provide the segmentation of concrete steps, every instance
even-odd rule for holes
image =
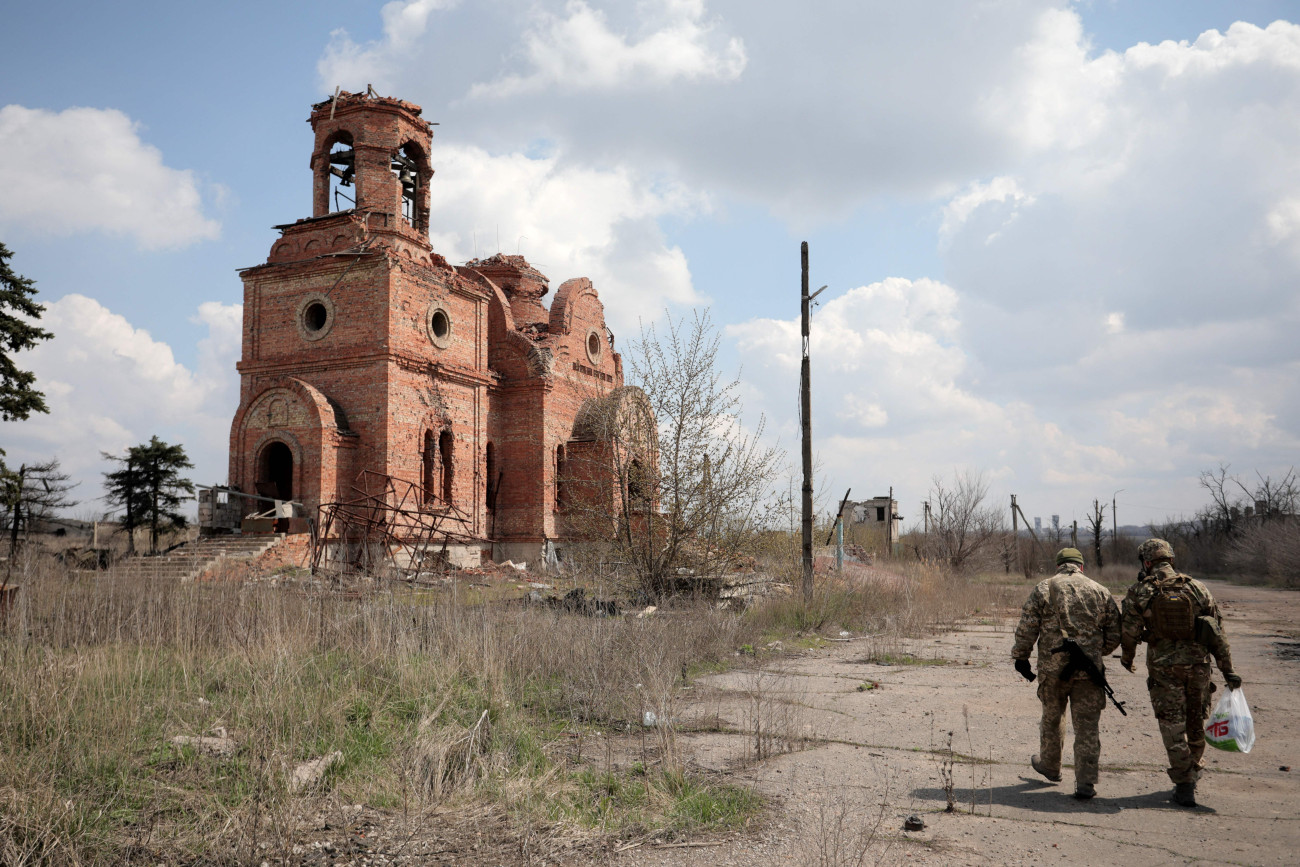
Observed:
[[[250,559],[258,556],[276,545],[284,538],[283,534],[249,536],[231,535],[201,537],[167,553],[156,556],[141,556],[122,561],[115,567],[118,574],[144,577],[155,579],[194,580],[223,559]]]

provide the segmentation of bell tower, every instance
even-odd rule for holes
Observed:
[[[375,96],[371,91],[360,95],[341,91],[328,100],[314,105],[309,121],[316,136],[311,161],[313,176],[313,218],[350,210],[365,215],[371,231],[394,232],[420,242],[428,249],[429,187],[433,174],[429,156],[433,133],[430,124],[421,118],[421,107],[399,99]]]

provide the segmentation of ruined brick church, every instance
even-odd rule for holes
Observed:
[[[572,535],[563,516],[565,463],[598,447],[579,422],[584,405],[623,387],[623,369],[596,290],[585,277],[561,283],[548,308],[549,279],[519,256],[497,254],[454,267],[431,248],[429,233],[432,131],[419,106],[397,99],[344,92],[313,106],[309,121],[314,133],[312,215],[282,226],[265,263],[245,269],[240,401],[230,432],[230,488],[300,505],[310,517],[323,505],[349,499],[362,476],[396,478],[413,483],[421,508],[445,511],[454,521],[462,562],[484,553],[497,559],[535,559],[549,543]]]

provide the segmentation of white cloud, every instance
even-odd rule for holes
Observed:
[[[613,328],[627,332],[642,317],[652,320],[669,305],[699,303],[682,250],[667,243],[656,221],[664,215],[691,215],[707,207],[707,201],[677,185],[657,183],[626,168],[594,169],[567,165],[556,156],[531,158],[521,154],[491,155],[479,148],[438,146],[432,156],[438,179],[432,187],[432,241],[436,250],[455,262],[499,252],[521,253],[551,278],[553,288],[570,277],[589,276],[604,302]]]
[[[205,484],[225,480],[229,427],[238,399],[238,379],[232,367],[240,352],[241,307],[210,302],[202,304],[194,321],[207,325],[207,335],[199,343],[199,363],[195,371],[177,362],[171,347],[89,297],[73,294],[47,304],[41,323],[56,336],[22,355],[22,366],[36,373],[36,384],[46,395],[50,414],[35,414],[25,421],[0,424],[9,462],[60,457],[64,470],[83,483],[76,496],[87,501],[99,495],[102,452],[118,453],[157,434],[166,441],[182,443],[195,466],[194,479]]]
[[[160,150],[140,140],[138,126],[119,110],[72,107],[59,113],[9,104],[0,109],[0,187],[6,191],[0,199],[0,225],[11,231],[27,231],[60,236],[88,230],[132,237],[142,248],[151,249],[181,246],[218,237],[220,224],[204,215],[202,198],[193,172],[166,167]]]
[[[1131,483],[1135,489],[1164,489],[1170,477],[1184,477],[1223,459],[1223,443],[1270,466],[1269,455],[1295,454],[1300,438],[1269,408],[1294,399],[1297,364],[1288,364],[1266,379],[1246,370],[1196,386],[1167,390],[1158,384],[1166,374],[1152,367],[1150,380],[1142,376],[1143,354],[1168,355],[1170,369],[1186,368],[1190,358],[1241,331],[1228,328],[1170,352],[1179,332],[1124,336],[1126,353],[1060,357],[1056,367],[1026,367],[1026,374],[1060,397],[1025,400],[1014,389],[994,398],[978,378],[958,292],[936,281],[891,278],[829,299],[812,320],[813,429],[826,476],[882,488],[890,484],[914,497],[928,488],[932,476],[954,466],[980,467],[1005,490],[1018,491],[1041,508],[1082,491],[1092,498]],[[798,321],[753,320],[726,328],[744,363],[747,411],[787,421],[776,430],[786,442],[798,442],[797,424],[788,408],[795,398],[800,357]],[[1089,378],[1103,381],[1097,393],[1077,386]]]
[[[571,90],[608,90],[624,87],[662,86],[677,80],[712,79],[727,81],[739,78],[746,65],[744,43],[738,38],[713,38],[717,23],[706,20],[704,0],[668,0],[646,4],[646,11],[658,6],[653,29],[634,41],[610,28],[606,14],[581,0],[568,0],[561,15],[541,11],[534,26],[524,36],[524,54],[532,70],[525,74],[508,74],[492,82],[475,84],[470,91],[469,98],[499,98],[533,93],[548,88]]]
[[[445,214],[463,211],[474,224],[443,228],[435,245],[469,257],[476,225],[480,252],[491,252],[497,224],[507,253],[518,243],[556,279],[587,272],[628,315],[694,299],[687,261],[655,225],[663,216],[698,213],[699,201],[763,205],[792,227],[827,225],[892,201],[931,203],[945,282],[893,281],[862,272],[861,287],[825,303],[813,319],[819,439],[845,467],[911,465],[922,486],[939,466],[980,465],[1012,484],[1100,486],[1124,473],[1143,486],[1188,477],[1222,459],[1268,466],[1284,459],[1300,431],[1299,345],[1300,203],[1300,27],[1283,21],[1263,27],[1242,23],[1192,39],[1099,52],[1090,44],[1079,4],[1055,0],[824,5],[803,19],[790,7],[722,0],[682,5],[505,0],[458,7],[402,45],[392,34],[369,46],[367,60],[399,94],[432,108],[456,142],[475,183],[463,186],[448,165],[433,186],[448,185]],[[771,419],[792,419],[799,332],[794,322],[763,321],[734,327],[757,405],[772,406]],[[670,35],[681,51],[652,56],[638,50]],[[491,32],[469,49],[447,34]],[[651,177],[663,186],[638,200],[638,187]],[[542,141],[551,157],[527,160]]]
[[[1033,204],[1033,197],[1024,192],[1015,178],[1000,175],[987,182],[973,181],[965,190],[948,201],[943,208],[943,217],[939,232],[941,241],[949,239],[970,220],[982,206],[993,204],[1007,206],[996,210],[1001,211],[996,229],[986,237],[986,243],[994,239],[1002,227],[1015,219],[1020,205]]]
[[[1114,52],[1107,51],[1096,57],[1089,56],[1091,46],[1084,33],[1079,15],[1071,9],[1048,8],[1035,17],[1033,35],[1013,52],[1021,69],[1006,83],[992,88],[981,102],[990,124],[995,129],[1010,131],[1015,141],[1031,151],[1052,148],[1072,149],[1092,140],[1113,120],[1108,102],[1118,83],[1121,60]]]
[[[347,31],[341,28],[332,32],[330,41],[316,67],[324,91],[332,92],[335,86],[354,91],[361,89],[367,84],[373,84],[381,91],[391,90],[393,72],[400,63],[408,61],[424,36],[433,13],[454,8],[459,0],[393,0],[382,7],[383,37],[360,45],[352,40]]]

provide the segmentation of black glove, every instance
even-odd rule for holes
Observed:
[[[1028,659],[1017,659],[1014,663],[1015,670],[1022,675],[1027,681],[1032,682],[1037,678],[1032,670]]]
[[[1243,682],[1240,676],[1232,672],[1224,672],[1223,674],[1225,682],[1230,690],[1233,690],[1241,688]]]

